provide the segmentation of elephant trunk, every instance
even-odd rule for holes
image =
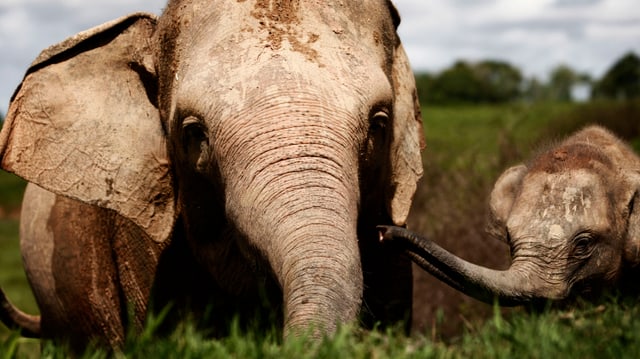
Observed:
[[[282,240],[284,256],[278,276],[283,288],[285,311],[285,331],[287,335],[296,334],[306,330],[311,330],[310,334],[317,335],[334,332],[338,324],[351,322],[355,320],[359,311],[363,289],[359,255],[354,234],[334,228],[335,224],[310,224],[298,234]]]
[[[356,200],[352,204],[340,193],[344,191],[337,188],[327,188],[337,179],[319,174],[302,176],[305,179],[290,179],[298,174],[289,176],[285,175],[272,182],[273,190],[264,189],[268,192],[278,191],[275,198],[270,196],[266,204],[258,200],[253,214],[249,216],[251,229],[246,230],[247,238],[257,238],[257,246],[269,263],[283,290],[286,334],[310,329],[315,334],[334,331],[337,324],[352,321],[356,318],[360,307],[363,282],[356,236]],[[255,230],[260,231],[254,235],[250,233]],[[247,227],[242,225],[242,232]]]
[[[413,261],[428,272],[455,289],[478,300],[491,304],[495,301],[504,306],[514,306],[529,302],[540,297],[526,272],[513,265],[508,270],[495,270],[473,264],[462,259],[452,254],[426,238],[400,227],[380,226],[381,240],[401,243]]]
[[[247,133],[244,145],[232,148],[238,151],[230,157],[238,156],[234,162],[244,164],[236,182],[228,184],[230,192],[226,198],[240,199],[227,204],[227,212],[237,228],[254,248],[267,260],[282,289],[285,320],[285,336],[310,330],[314,336],[333,332],[339,323],[346,323],[356,320],[362,299],[363,279],[357,237],[358,204],[359,200],[357,151],[349,134],[352,130],[324,124],[327,115],[315,112],[319,109],[302,101],[299,112],[304,114],[294,120],[295,126],[290,126],[292,119],[286,117],[295,109],[296,104],[289,101],[286,106],[271,108],[267,116],[253,116],[254,125],[259,123],[261,130]],[[279,115],[281,119],[273,119],[274,115]]]

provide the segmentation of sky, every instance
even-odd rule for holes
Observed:
[[[402,18],[399,33],[415,71],[439,71],[449,66],[459,59],[474,61],[488,59],[498,59],[507,61],[521,69],[525,76],[535,76],[544,80],[552,69],[561,63],[598,78],[620,57],[631,50],[640,55],[640,6],[637,0],[394,0]],[[3,0],[0,4],[0,112],[6,113],[10,97],[28,66],[41,50],[78,32],[135,11],[143,11],[159,14],[167,0]]]

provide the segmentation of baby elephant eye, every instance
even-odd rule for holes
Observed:
[[[594,240],[594,236],[590,233],[580,233],[574,238],[573,243],[573,247],[572,254],[574,257],[583,258],[588,257],[591,253],[592,245]]]

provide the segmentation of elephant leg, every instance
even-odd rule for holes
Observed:
[[[113,214],[106,210],[59,196],[30,184],[25,194],[21,230],[21,246],[27,275],[40,309],[42,318],[42,329],[45,336],[68,341],[73,350],[80,351],[91,341],[95,340],[113,347],[121,346],[124,340],[125,330],[123,319],[127,310],[121,306],[123,294],[119,285],[119,276],[111,245],[113,230]]]
[[[114,234],[111,241],[112,253],[117,270],[119,288],[122,294],[120,299],[122,308],[128,310],[127,316],[123,317],[126,329],[133,329],[137,334],[143,330],[153,285],[156,278],[159,260],[162,253],[166,250],[168,242],[161,244],[155,242],[139,227],[131,221],[115,214]]]
[[[149,313],[156,316],[163,311],[163,320],[156,333],[163,335],[169,334],[174,329],[176,324],[188,318],[197,326],[203,329],[213,337],[224,337],[229,335],[232,323],[237,324],[241,330],[269,330],[283,327],[282,292],[275,280],[259,272],[254,272],[255,286],[248,287],[241,292],[237,292],[238,282],[225,283],[226,277],[213,275],[203,266],[186,240],[184,235],[182,219],[178,220],[171,242],[163,249],[159,258],[149,306]],[[228,258],[239,258],[234,249],[227,248],[220,251],[222,255],[218,260],[223,263]]]

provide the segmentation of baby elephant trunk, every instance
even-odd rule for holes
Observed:
[[[455,289],[485,303],[492,304],[496,301],[502,306],[513,306],[527,303],[539,297],[528,276],[513,266],[506,270],[495,270],[473,264],[462,259],[445,250],[427,238],[418,235],[404,228],[388,226],[380,226],[381,241],[396,242],[404,248],[413,261],[428,272]]]

